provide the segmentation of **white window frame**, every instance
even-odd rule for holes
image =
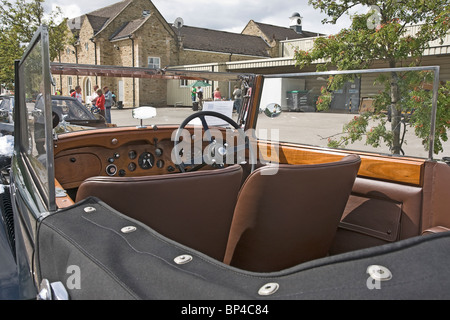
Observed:
[[[73,78],[70,76],[68,76],[67,79],[68,89],[68,91],[70,94],[70,90],[73,89]]]
[[[156,69],[160,69],[161,65],[161,61],[160,57],[148,57],[148,61],[147,59],[148,65],[147,63],[148,68]]]

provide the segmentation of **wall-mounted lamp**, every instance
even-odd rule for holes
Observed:
[[[120,50],[120,47],[116,45],[114,45],[114,47],[116,50]]]

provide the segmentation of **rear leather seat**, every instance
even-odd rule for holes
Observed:
[[[76,197],[76,202],[91,196],[97,197],[119,212],[142,222],[161,234],[180,243],[204,253],[220,261],[223,260],[234,210],[242,178],[242,169],[240,165],[234,165],[220,170],[199,171],[166,175],[138,177],[111,177],[101,176],[88,178],[80,185]]]

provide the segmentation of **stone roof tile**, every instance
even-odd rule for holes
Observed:
[[[267,24],[257,22],[253,22],[258,25],[259,29],[266,35],[268,39],[273,39],[279,41],[295,39],[303,38],[312,37],[323,35],[316,32],[312,32],[304,30],[302,33],[296,33],[293,29],[284,27]]]
[[[180,30],[180,36],[182,37],[183,47],[186,49],[200,50],[218,52],[256,56],[269,57],[268,51],[270,48],[266,42],[262,38],[254,36],[201,28],[187,26],[183,26]],[[178,34],[178,30],[174,27],[173,28],[176,34]]]

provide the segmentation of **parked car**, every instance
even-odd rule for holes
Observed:
[[[56,113],[61,122],[64,122],[67,129],[67,124],[76,126],[93,127],[106,127],[106,123],[105,118],[98,114],[94,114],[85,106],[75,98],[67,96],[53,95],[55,96],[51,96],[52,104],[52,111]],[[44,107],[44,100],[41,94],[36,101],[35,110],[39,110],[43,111]]]
[[[0,96],[0,133],[4,134],[8,134],[13,131],[13,116],[14,100],[14,96],[7,95],[4,95]]]
[[[358,144],[346,149],[319,146],[350,115],[317,112],[294,117],[274,103],[267,112],[259,113],[265,79],[282,76],[246,74],[92,66],[75,68],[71,65],[51,64],[48,58],[48,35],[46,27],[41,27],[16,68],[19,84],[16,93],[15,123],[19,123],[11,169],[2,173],[4,184],[0,255],[0,264],[6,264],[7,268],[0,267],[0,297],[8,299],[90,299],[259,300],[245,308],[216,311],[238,314],[249,311],[274,315],[269,300],[331,299],[450,299],[450,233],[449,196],[450,166],[429,154],[424,157],[392,155],[381,151],[357,150]],[[232,101],[209,102],[201,112],[190,112],[181,123],[170,125],[165,118],[162,124],[102,128],[84,131],[55,133],[52,119],[51,74],[132,76],[173,81],[211,79],[241,85],[246,90],[240,114],[229,117],[222,112],[232,106]],[[46,152],[40,154],[35,145],[35,117],[29,117],[26,99],[37,91],[42,94],[44,127],[43,146]],[[137,118],[157,120],[156,110],[147,106],[132,111]],[[282,75],[294,81],[305,77],[300,73]],[[413,71],[417,69],[385,69],[387,73]],[[167,313],[190,312],[173,307]],[[361,70],[354,72],[368,74],[379,70]],[[314,80],[325,73],[309,74]],[[296,139],[308,139],[303,144]]]
[[[14,96],[4,95],[0,97],[0,121],[8,123],[12,122],[12,113],[14,106]]]
[[[76,131],[82,129],[103,127],[107,126],[105,118],[98,114],[94,114],[76,99],[68,96],[64,96],[52,95],[52,110],[58,115],[57,119],[61,122],[58,128],[59,132],[68,131]],[[14,124],[12,111],[14,106],[14,96],[0,96],[0,133],[5,134],[14,134]],[[38,112],[43,110],[43,99],[41,95],[36,98],[36,100],[28,101],[28,106],[33,106],[31,111],[36,116]]]

